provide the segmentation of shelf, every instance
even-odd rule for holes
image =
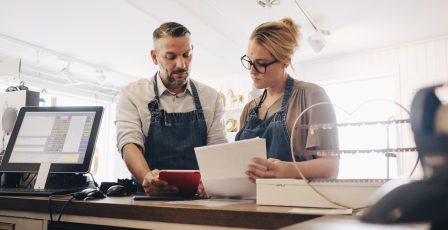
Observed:
[[[296,127],[304,129],[308,128],[313,130],[324,129],[332,129],[338,127],[356,126],[375,125],[384,125],[399,124],[403,124],[410,123],[410,119],[400,119],[396,120],[380,121],[358,122],[340,123],[323,123],[307,125],[302,124],[296,125]]]
[[[413,152],[417,152],[417,148],[413,147],[409,147],[411,148],[389,148],[379,149],[351,150],[307,150],[303,152],[299,152],[302,154],[314,154],[318,156],[338,156],[341,154],[369,154],[374,153],[381,154],[396,153]]]

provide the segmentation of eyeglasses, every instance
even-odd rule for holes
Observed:
[[[251,61],[247,55],[243,55],[241,58],[241,62],[244,67],[249,70],[250,70],[252,66],[253,66],[256,72],[259,73],[263,74],[267,72],[266,71],[267,67],[273,64],[278,62],[278,60],[273,60],[272,62],[266,63],[258,63],[256,60],[255,62]]]

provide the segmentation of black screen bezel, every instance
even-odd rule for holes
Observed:
[[[89,171],[92,160],[93,152],[97,138],[103,112],[103,106],[74,106],[52,107],[37,107],[31,106],[29,107],[22,107],[19,112],[2,161],[0,167],[0,172],[21,172],[34,173],[39,171],[40,163],[10,163],[9,160],[11,156],[14,145],[17,139],[18,134],[25,115],[28,112],[95,112],[94,119],[84,159],[83,164],[71,164],[53,163],[50,167],[50,173],[86,173]]]

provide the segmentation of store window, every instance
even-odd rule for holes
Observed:
[[[401,144],[399,136],[402,124],[390,124],[386,125],[382,124],[366,125],[367,122],[380,121],[388,121],[396,119],[402,119],[396,114],[403,114],[403,109],[395,103],[396,89],[392,75],[356,80],[325,83],[319,84],[324,87],[334,105],[338,123],[354,123],[354,124],[338,128],[340,145],[340,150],[365,150],[395,148]],[[397,177],[397,154],[393,153],[369,153],[344,154],[340,155],[340,164],[339,179],[356,179],[375,178],[380,179]],[[409,118],[408,112],[404,112],[404,119]]]

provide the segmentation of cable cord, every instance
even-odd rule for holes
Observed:
[[[23,178],[26,176],[22,175],[21,180],[22,183],[25,183],[29,178],[31,174],[32,173],[27,173],[26,178]]]
[[[59,216],[57,222],[60,222],[64,211],[68,204],[71,203],[71,202],[75,197],[73,194],[72,197],[64,203],[64,205],[61,210],[59,214]]]
[[[52,222],[54,221],[53,216],[53,209],[52,204],[54,200],[51,198],[59,198],[57,197],[63,198],[68,196],[72,196],[67,200],[65,200],[65,202],[59,213],[58,217],[57,222],[60,222],[64,212],[69,203],[71,203],[75,198],[75,194],[77,193],[70,193],[72,194],[62,195],[50,195],[49,197],[48,204],[49,202],[49,207],[50,221]]]
[[[26,188],[30,187],[33,182],[33,180],[35,184],[35,180],[37,176],[37,173],[35,173],[32,178],[28,181],[28,183],[24,186],[22,187]],[[29,175],[27,178],[28,180]]]
[[[69,198],[71,199],[66,200],[60,212],[58,217],[57,222],[60,222],[64,212],[69,203],[71,203],[75,197],[77,193],[70,193],[72,194],[62,195],[50,195],[48,201],[49,213],[50,217],[50,221],[53,222],[53,213],[52,202],[53,202],[52,198],[61,197],[65,197],[68,195],[72,196]],[[94,184],[97,189],[98,187],[98,185],[93,176],[92,173],[88,172],[88,173],[91,177]],[[34,175],[33,179],[31,180],[32,182],[37,175]],[[28,183],[27,187],[29,185]]]
[[[98,188],[98,185],[94,178],[93,174],[90,172],[87,173],[91,176],[91,177],[95,187]]]
[[[52,202],[51,195],[48,200],[49,209],[50,221],[53,222],[53,217],[52,206]]]
[[[309,187],[320,196],[329,202],[333,204],[342,208],[354,209],[352,207],[342,204],[339,203],[330,199],[330,198],[326,196],[311,184],[310,184],[308,179],[304,176],[301,170],[297,165],[296,158],[295,160],[294,148],[293,143],[294,145],[294,135],[295,131],[291,132],[290,143],[291,155],[293,162],[293,164],[300,176]],[[314,104],[302,111],[296,119],[293,125],[292,130],[295,130],[296,125],[300,118],[309,110],[317,106],[322,105],[332,105],[332,103],[326,102],[320,102],[322,103],[318,103]]]
[[[58,217],[57,222],[60,222],[64,212],[69,203],[71,203],[75,197],[77,193],[70,193],[72,194],[62,195],[50,195],[48,201],[49,209],[50,221],[53,222],[53,213],[52,202],[53,202],[52,198],[61,197],[65,197],[68,195],[72,196],[69,198],[71,199],[66,200],[60,212]],[[96,187],[98,188],[98,184],[96,182],[92,173],[88,172],[89,176],[90,175],[95,186]],[[37,175],[34,175],[33,179],[31,180],[32,182]],[[27,187],[29,185],[28,183]]]

